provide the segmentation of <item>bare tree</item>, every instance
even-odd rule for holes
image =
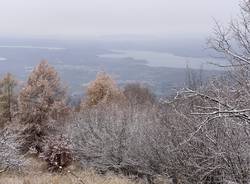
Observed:
[[[243,1],[241,5],[241,16],[239,20],[233,20],[228,28],[223,28],[218,22],[215,30],[215,34],[209,41],[209,45],[227,59],[229,64],[219,67],[228,67],[228,75],[224,76],[217,80],[213,79],[207,87],[200,88],[196,90],[188,89],[179,92],[175,99],[171,103],[167,103],[169,107],[166,119],[166,124],[172,128],[171,134],[177,135],[173,140],[169,153],[173,152],[169,158],[172,158],[173,162],[172,166],[185,182],[222,183],[228,181],[240,183],[244,184],[249,183],[250,167],[250,151],[249,132],[250,128],[249,109],[249,54],[249,35],[250,6],[249,1]]]
[[[186,67],[186,86],[187,88],[195,90],[204,85],[203,82],[204,84],[203,73],[203,69],[201,65],[201,68],[198,70],[196,70],[189,68],[188,64]]]
[[[151,105],[156,102],[156,97],[151,90],[147,87],[142,85],[143,84],[137,83],[131,83],[126,85],[125,86],[123,92],[126,98],[131,105]]]
[[[250,156],[249,151],[249,124],[246,118],[247,113],[246,109],[240,109],[232,108],[234,102],[232,98],[237,101],[235,94],[237,90],[228,90],[229,86],[225,84],[225,78],[222,83],[217,82],[213,82],[205,89],[199,91],[195,91],[187,89],[179,93],[175,100],[169,104],[168,112],[166,118],[166,125],[172,129],[171,134],[176,136],[172,138],[172,145],[169,150],[170,156],[173,160],[173,164],[169,164],[168,167],[172,165],[174,169],[186,183],[198,182],[213,183],[223,183],[226,181],[241,183],[249,183],[249,162]]]

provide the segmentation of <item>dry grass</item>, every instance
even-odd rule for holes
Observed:
[[[30,156],[27,160],[27,164],[24,171],[16,172],[0,172],[0,184],[142,184],[146,182],[144,180],[136,181],[129,178],[121,175],[117,175],[110,173],[103,175],[99,175],[93,170],[88,170],[84,171],[79,168],[76,163],[67,168],[66,171],[61,174],[47,172],[46,167],[46,163],[38,159]],[[155,180],[155,184],[169,184],[172,182],[160,177]],[[132,175],[131,178],[135,178]]]
[[[83,172],[76,172],[76,175],[83,181],[80,181],[74,176],[70,174],[63,174],[65,175],[47,173],[25,174],[27,175],[21,174],[10,174],[4,173],[6,174],[0,174],[0,184],[84,184],[132,184],[136,184],[136,182],[131,181],[128,179],[120,176],[116,176],[111,174],[108,174],[104,176],[97,175],[95,172],[91,171],[87,171]]]
[[[8,172],[0,173],[0,184],[140,184],[142,183],[132,181],[122,176],[118,176],[113,174],[100,175],[96,174],[93,170],[85,171],[80,170],[76,166],[72,166],[67,169],[72,172],[66,172],[66,171],[62,174],[50,173],[46,171],[46,164],[42,161],[36,158],[29,157],[27,163],[29,164],[25,167],[25,171],[19,172],[20,173],[14,172]]]

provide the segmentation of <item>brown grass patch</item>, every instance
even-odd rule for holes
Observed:
[[[121,176],[116,176],[112,174],[108,174],[104,176],[97,175],[94,171],[81,171],[83,172],[78,172],[74,173],[80,178],[77,178],[69,173],[63,174],[42,173],[32,174],[33,173],[27,174],[18,174],[4,173],[0,174],[0,184],[84,184],[135,184],[140,182],[135,182]],[[81,181],[78,180],[80,179]]]

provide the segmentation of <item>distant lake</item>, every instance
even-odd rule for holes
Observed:
[[[0,48],[15,49],[34,49],[49,50],[65,50],[65,48],[55,47],[41,47],[29,45],[21,45],[17,46],[13,45],[0,45]]]
[[[48,60],[50,64],[54,66],[58,72],[64,84],[68,86],[68,90],[70,94],[82,94],[87,84],[96,78],[96,74],[100,71],[104,71],[110,74],[117,82],[121,87],[131,82],[140,82],[152,88],[156,94],[160,95],[171,94],[173,90],[184,86],[186,78],[186,67],[188,64],[190,68],[198,69],[203,68],[203,78],[206,79],[219,73],[216,66],[206,64],[210,62],[220,63],[221,61],[206,57],[207,53],[201,50],[200,44],[195,44],[193,40],[187,46],[187,42],[183,43],[170,43],[166,41],[144,42],[138,41],[132,42],[92,41],[85,41],[77,42],[71,41],[20,39],[22,40],[0,40],[0,78],[7,72],[12,73],[23,85],[29,74],[38,63],[43,59]]]
[[[125,58],[130,58],[136,60],[141,60],[145,61],[145,64],[151,67],[160,67],[181,68],[186,68],[187,66],[190,68],[196,69],[200,69],[202,68],[206,70],[220,70],[222,69],[214,64],[221,65],[227,63],[223,60],[215,59],[216,58],[202,57],[187,57],[177,56],[173,54],[164,52],[147,51],[125,50],[113,50],[112,53],[99,55],[99,57],[108,58],[118,58],[116,59]]]

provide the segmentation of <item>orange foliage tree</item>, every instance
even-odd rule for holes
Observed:
[[[90,84],[87,88],[86,96],[83,100],[82,103],[82,107],[91,107],[100,104],[108,104],[112,102],[118,102],[123,100],[124,98],[122,91],[120,90],[113,79],[107,74],[103,72],[102,73],[98,73],[96,79],[92,82]]]
[[[65,88],[61,83],[60,79],[56,70],[45,61],[42,61],[33,71],[30,75],[28,79],[27,84],[20,93],[19,100],[20,114],[21,118],[21,122],[26,125],[24,132],[25,140],[25,144],[23,147],[23,151],[27,151],[31,148],[35,148],[38,152],[42,150],[39,146],[42,139],[46,134],[49,128],[53,128],[56,124],[55,123],[66,115],[68,111],[65,101],[65,96],[66,92]]]

